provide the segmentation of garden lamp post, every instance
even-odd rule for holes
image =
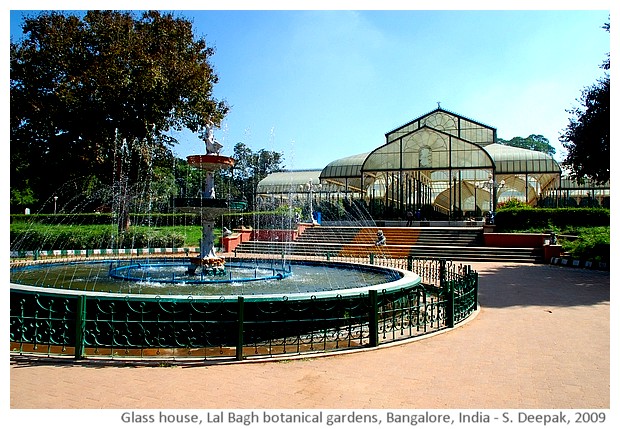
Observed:
[[[57,212],[57,204],[58,196],[55,195],[53,198],[54,198],[54,214],[58,213]]]
[[[477,218],[477,208],[478,210],[477,201],[477,190],[483,188],[483,184],[478,182],[475,182],[474,191],[474,197],[475,195],[474,204],[475,205],[474,210],[475,215]]]
[[[505,180],[501,180],[500,182],[495,181],[491,175],[487,181],[483,182],[482,187],[489,189],[489,212],[493,212],[496,204],[497,194],[499,190],[505,187]]]

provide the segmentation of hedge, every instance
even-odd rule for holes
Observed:
[[[10,237],[11,243],[11,250],[44,250],[69,249],[126,248],[167,247],[182,247],[185,243],[185,236],[177,230],[158,230],[154,228],[136,227],[118,236],[115,226],[93,225],[64,225],[48,226],[50,225],[21,223],[11,225]]]
[[[10,219],[12,223],[20,223],[25,222],[52,225],[116,225],[117,216],[113,213],[81,213],[69,214],[59,213],[57,214],[11,214]],[[130,215],[131,224],[138,226],[194,226],[201,225],[201,221],[200,214],[180,213],[169,214],[159,213],[136,213]]]
[[[498,231],[523,231],[543,229],[561,228],[587,226],[610,226],[610,210],[603,208],[512,208],[499,209],[496,213],[495,218],[495,223]]]

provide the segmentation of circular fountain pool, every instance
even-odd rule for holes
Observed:
[[[226,263],[226,272],[222,275],[187,274],[187,261],[181,259],[149,258],[151,259],[130,261],[124,260],[85,261],[37,264],[11,269],[11,283],[50,288],[92,292],[101,292],[123,294],[194,296],[209,297],[244,296],[281,296],[294,294],[333,295],[354,291],[358,293],[371,286],[381,285],[388,286],[393,282],[400,283],[405,274],[399,270],[358,264],[301,261],[282,262],[247,260],[233,260]],[[407,284],[416,279],[408,278]]]
[[[448,288],[423,284],[419,275],[407,270],[372,265],[330,261],[292,261],[286,263],[287,276],[276,279],[215,283],[182,282],[187,270],[187,261],[181,259],[138,258],[131,260],[114,259],[65,262],[40,261],[24,266],[13,265],[11,269],[10,326],[11,350],[18,354],[72,355],[80,359],[85,357],[172,358],[202,359],[223,357],[238,360],[255,357],[324,352],[377,346],[382,343],[420,336],[453,326],[476,310],[477,273],[466,271],[459,279],[444,283]],[[276,272],[270,261],[234,259],[226,262],[227,270],[243,279],[260,275],[271,276]],[[128,272],[130,277],[138,276],[138,262],[148,268],[135,281],[113,279],[109,274],[112,268],[127,267],[114,272]],[[163,278],[175,278],[175,282],[150,281],[159,269]],[[443,265],[430,262],[425,268],[436,271]]]

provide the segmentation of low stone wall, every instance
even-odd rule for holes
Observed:
[[[230,253],[234,251],[237,246],[242,243],[242,241],[243,235],[239,233],[234,233],[230,235],[222,238],[222,246],[224,250],[226,253]]]
[[[200,252],[200,247],[185,247],[181,248],[147,248],[125,249],[87,249],[47,250],[23,251],[10,251],[10,258],[31,258],[35,259],[49,257],[70,257],[109,256],[120,256],[124,255],[131,256],[169,254],[184,254]]]
[[[296,240],[299,235],[308,227],[312,227],[312,225],[300,224],[299,228],[294,230],[282,230],[266,229],[254,230],[250,228],[243,228],[235,229],[231,235],[222,238],[222,247],[226,253],[231,253],[242,243],[252,240],[257,241],[273,241],[288,242]]]
[[[543,247],[545,244],[545,240],[549,240],[549,234],[531,233],[490,233],[484,232],[484,245],[488,247]]]
[[[251,227],[243,227],[239,228],[234,228],[233,232],[241,235],[241,240],[242,242],[249,241],[251,238],[254,231]]]

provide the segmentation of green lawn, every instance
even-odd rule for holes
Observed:
[[[128,232],[119,237],[115,225],[52,225],[35,223],[15,222],[10,225],[10,234],[11,250],[25,250],[82,249],[111,248],[182,247],[198,247],[202,231],[202,226],[181,226],[159,227],[132,226]],[[214,230],[216,247],[220,244],[221,229],[217,228]]]

